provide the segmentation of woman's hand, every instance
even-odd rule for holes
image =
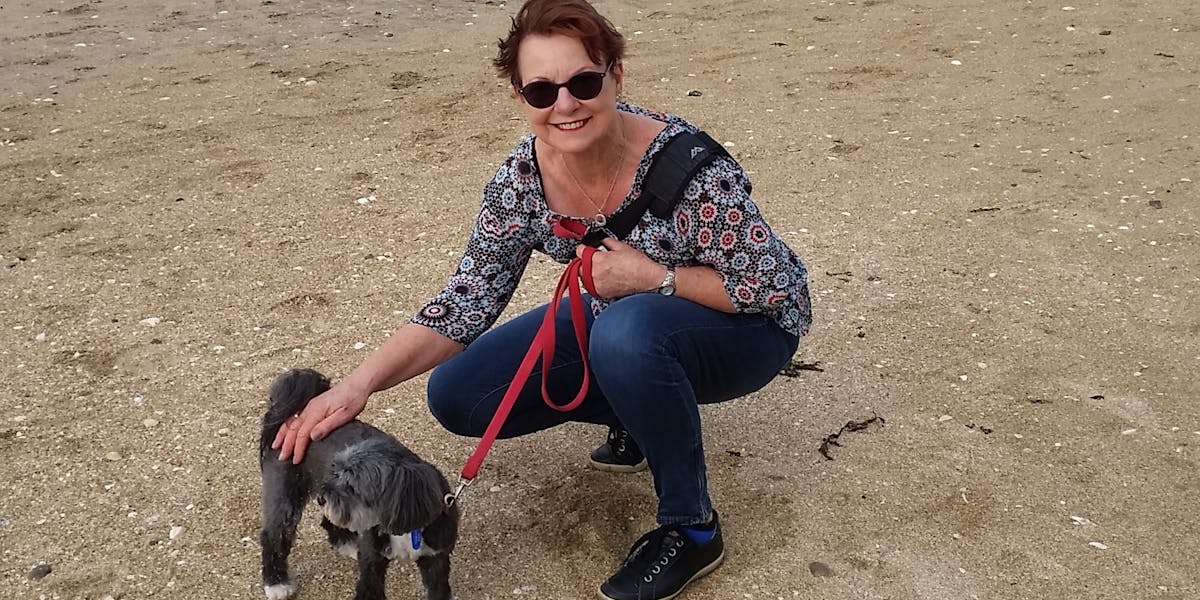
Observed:
[[[294,465],[302,462],[310,442],[322,439],[332,431],[354,419],[364,409],[369,394],[361,390],[354,389],[352,385],[342,382],[320,395],[312,399],[301,413],[288,419],[280,428],[271,447],[279,450],[279,460],[287,460],[290,456]]]
[[[666,267],[655,262],[642,252],[614,238],[606,238],[601,241],[605,250],[593,253],[591,271],[596,293],[603,298],[617,298],[656,289],[665,277]],[[576,248],[576,255],[582,259],[585,247],[582,243]]]
[[[461,351],[462,345],[423,325],[408,323],[398,329],[349,375],[328,391],[312,399],[301,413],[285,422],[272,443],[272,448],[279,450],[280,461],[290,458],[297,464],[303,461],[309,443],[323,438],[361,413],[371,393],[384,390],[425,372]]]

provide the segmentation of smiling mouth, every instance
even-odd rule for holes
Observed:
[[[566,123],[553,124],[558,129],[564,131],[570,131],[577,130],[583,127],[591,119],[585,119]]]

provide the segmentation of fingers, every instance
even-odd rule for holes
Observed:
[[[342,408],[338,408],[313,427],[309,436],[312,441],[318,441],[324,438],[330,432],[350,421],[352,417],[348,415],[348,411]]]
[[[297,432],[300,419],[298,415],[293,415],[286,420],[280,427],[272,444],[272,448],[279,450],[279,460],[288,460],[296,450],[298,438]]]
[[[288,432],[285,421],[285,425],[280,427],[272,443],[271,448],[274,449],[280,449],[284,442]]]
[[[301,419],[297,418],[298,425],[289,436],[293,438],[292,457],[293,464],[299,464],[303,461],[307,447],[311,439],[311,433],[316,424],[312,423],[310,419]],[[280,458],[284,458],[282,454]]]
[[[303,461],[308,447],[311,441],[318,441],[353,418],[345,408],[337,408],[331,413],[323,417],[311,418],[305,418],[301,415],[294,415],[285,421],[279,430],[271,447],[279,450],[279,461],[291,459],[294,464],[298,464]]]

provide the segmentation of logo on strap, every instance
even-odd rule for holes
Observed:
[[[703,153],[706,149],[702,146],[694,146],[691,150],[691,157],[694,161],[698,154]]]

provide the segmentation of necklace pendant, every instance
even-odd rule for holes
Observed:
[[[607,223],[607,217],[602,213],[598,212],[593,218],[592,221],[593,225],[597,227],[605,227]]]

